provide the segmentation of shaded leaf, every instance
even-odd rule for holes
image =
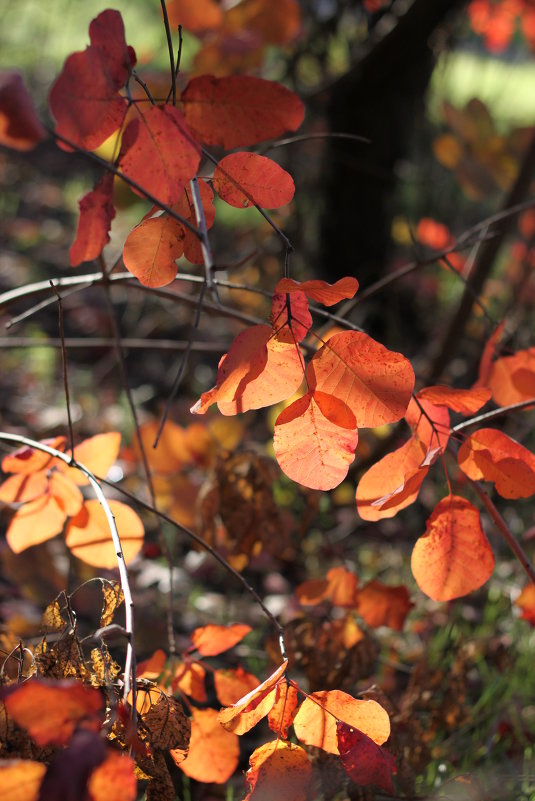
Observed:
[[[191,778],[201,782],[222,784],[230,778],[238,766],[239,754],[239,739],[237,735],[224,729],[218,721],[218,712],[214,709],[192,709],[191,730],[191,736],[188,753],[185,760],[178,759],[177,763],[182,771]],[[171,757],[175,756],[171,750]]]
[[[69,521],[66,532],[66,544],[76,557],[89,564],[102,568],[112,569],[117,566],[117,557],[108,522],[103,508],[97,500],[88,500],[83,505],[79,513]],[[142,547],[144,536],[144,527],[138,515],[129,507],[118,501],[109,501],[109,506],[115,518],[125,560],[127,564],[138,554]]]
[[[465,595],[479,588],[488,580],[494,569],[494,556],[481,526],[479,511],[463,497],[449,495],[438,503],[427,522],[425,534],[417,540],[413,550],[411,562],[412,571],[417,584],[424,593],[436,601],[448,601]]]
[[[395,759],[389,752],[382,748],[362,732],[344,723],[339,721],[337,727],[338,747],[343,765],[350,778],[358,785],[366,785],[373,784],[388,793],[394,794],[392,775],[395,770]]]
[[[231,648],[239,642],[251,631],[251,626],[244,624],[235,624],[228,626],[211,624],[197,629],[192,633],[191,639],[193,644],[202,656],[215,656]]]
[[[175,279],[177,272],[176,260],[182,255],[184,248],[184,227],[174,219],[165,215],[156,217],[145,220],[131,230],[125,242],[123,252],[123,260],[126,268],[144,285],[150,287],[160,287],[168,285]]]
[[[275,702],[268,714],[268,722],[270,729],[279,735],[282,739],[287,739],[289,727],[291,726],[294,719],[299,701],[298,691],[291,683],[282,681],[276,685],[276,693]]]
[[[304,107],[298,96],[278,83],[251,76],[238,75],[220,78],[204,75],[191,80],[182,95],[186,124],[207,145],[219,145],[227,149],[252,145],[268,139],[276,138],[286,131],[296,131],[304,119]]]
[[[402,630],[407,615],[413,605],[411,601],[407,588],[403,585],[389,586],[377,580],[373,580],[357,591],[357,599],[356,606],[358,613],[368,625],[374,628],[384,625],[398,631]]]
[[[336,397],[317,391],[313,395],[308,393],[283,410],[275,422],[274,439],[273,443],[276,457],[281,468],[288,477],[297,482],[312,489],[327,490],[336,487],[346,476],[350,465],[354,459],[354,453],[358,440],[355,416],[345,403]]]
[[[180,24],[186,30],[198,35],[216,29],[222,25],[223,21],[223,8],[214,0],[172,0],[166,5],[171,28],[176,30]]]
[[[46,773],[41,786],[39,797],[39,801],[70,801],[87,798],[86,792],[88,780],[93,770],[105,761],[107,750],[106,742],[97,731],[81,728],[75,731],[65,750],[60,750],[54,757]]]
[[[387,713],[383,707],[375,701],[371,700],[366,701],[354,699],[350,694],[337,690],[314,692],[303,701],[294,720],[294,730],[299,740],[308,745],[319,747],[332,754],[339,754],[336,721],[342,721],[364,733],[380,746],[390,736],[390,721]]]
[[[207,229],[211,228],[215,219],[214,194],[211,187],[206,181],[199,179],[197,183],[204,214]],[[194,264],[203,264],[203,256],[200,241],[198,236],[188,229],[185,229],[184,248],[184,257]],[[193,225],[197,228],[197,220],[189,183],[185,188],[180,200],[173,206],[173,210],[189,221]]]
[[[275,162],[266,157],[249,152],[237,152],[224,157],[215,169],[212,181],[213,186],[219,197],[233,207],[242,208],[254,205],[269,209],[276,209],[289,203],[294,196],[295,188],[292,177]]]
[[[488,385],[492,392],[493,398],[498,405],[505,406],[523,401],[535,397],[535,346],[529,349],[518,351],[512,355],[497,359],[492,365]]]
[[[436,406],[446,406],[451,410],[466,415],[470,415],[474,413],[484,406],[491,396],[491,391],[486,387],[474,387],[470,389],[455,389],[444,386],[434,386],[423,389],[418,392],[418,399],[427,401]]]
[[[161,692],[158,702],[151,704],[148,711],[142,714],[143,725],[148,731],[151,746],[162,750],[177,749],[187,749],[189,741],[191,729],[190,719],[186,716],[179,701]]]
[[[266,743],[255,750],[251,755],[249,761],[250,767],[246,774],[246,778],[250,789],[244,801],[273,801],[273,799],[291,799],[291,801],[308,801],[312,776],[312,767],[307,754],[300,746],[278,740]]]
[[[473,480],[489,481],[495,484],[496,491],[504,498],[513,499],[529,497],[535,493],[535,455],[504,433],[495,429],[487,428],[473,432],[461,445],[458,452],[458,463],[465,474]]]
[[[21,151],[32,150],[45,136],[45,131],[37,114],[32,100],[27,90],[22,77],[18,72],[12,71],[0,72],[0,144]]]
[[[266,715],[274,704],[276,695],[275,686],[285,673],[288,664],[287,659],[263,682],[231,706],[221,709],[218,716],[218,720],[225,729],[240,735],[248,731]]]
[[[329,600],[333,605],[348,608],[354,608],[357,601],[358,585],[357,575],[341,566],[332,568],[328,571],[324,580],[313,580],[302,583],[296,589],[296,595],[301,605],[315,605],[324,600]]]
[[[340,279],[333,284],[317,279],[308,280],[301,283],[288,278],[281,279],[277,284],[275,290],[278,293],[285,293],[304,292],[306,296],[313,300],[326,306],[331,306],[339,302],[343,299],[350,299],[356,294],[359,284],[356,278],[347,276]]]
[[[113,173],[106,173],[97,183],[94,188],[79,201],[79,217],[76,236],[69,252],[71,266],[75,267],[86,261],[91,261],[99,257],[104,247],[110,240],[109,232],[116,213],[113,201]]]
[[[301,12],[297,0],[278,0],[275,4],[269,0],[242,0],[244,1],[232,7],[226,12],[225,19],[226,27],[231,31],[249,31],[259,37],[262,43],[282,45],[294,40],[299,33],[301,20]]]

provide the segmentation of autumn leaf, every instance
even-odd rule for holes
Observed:
[[[199,179],[197,183],[205,220],[207,231],[211,228],[215,219],[214,194],[209,184],[205,181]],[[197,220],[190,185],[187,184],[181,197],[177,203],[173,205],[173,210],[197,228]],[[198,236],[188,229],[184,229],[185,233],[184,244],[184,255],[186,259],[195,264],[203,264],[203,256],[200,241]]]
[[[46,493],[40,497],[25,504],[17,510],[10,522],[6,535],[6,539],[9,546],[14,553],[19,553],[30,547],[37,545],[50,539],[62,532],[67,516],[65,510],[54,496],[47,489]]]
[[[529,349],[518,351],[510,356],[502,357],[496,360],[492,365],[488,382],[493,398],[498,405],[505,406],[535,398],[535,346]]]
[[[281,468],[289,478],[311,489],[328,490],[338,486],[347,474],[350,465],[354,459],[354,453],[358,440],[355,416],[350,408],[338,398],[316,390],[315,394],[308,393],[283,410],[275,422],[274,438],[273,442],[276,458]]]
[[[478,378],[473,387],[487,387],[489,378],[492,370],[492,362],[496,352],[499,343],[502,337],[505,326],[505,320],[502,320],[495,329],[485,344],[478,368]]]
[[[345,403],[355,415],[358,427],[373,427],[397,421],[405,414],[414,385],[414,373],[409,361],[403,355],[389,350],[364,333],[350,331],[337,334],[330,338],[314,356],[307,369],[307,377],[311,391],[319,391],[334,396]]]
[[[305,338],[313,322],[309,309],[308,302],[305,294],[301,292],[295,292],[290,295],[275,292],[272,300],[271,323],[278,342],[286,342],[295,346]]]
[[[201,703],[207,703],[207,696],[205,684],[206,671],[202,664],[195,662],[190,663],[185,663],[178,668],[171,682],[171,685],[174,692],[179,692]]]
[[[275,162],[266,157],[249,152],[239,152],[228,155],[221,160],[215,170],[212,181],[213,186],[219,197],[233,207],[240,208],[248,207],[252,204],[269,209],[276,209],[287,204],[292,200],[295,190],[294,182],[290,175]]]
[[[83,505],[79,513],[69,521],[66,531],[66,544],[75,556],[88,564],[101,568],[112,569],[117,566],[117,558],[116,549],[112,539],[108,521],[103,508],[97,500],[87,500]],[[118,501],[109,501],[109,506],[115,518],[125,560],[127,564],[138,554],[142,547],[144,536],[144,527],[138,515],[129,507]]]
[[[458,452],[458,463],[465,474],[473,480],[482,480],[494,483],[497,493],[507,499],[527,498],[535,493],[535,455],[523,446],[499,430],[487,428],[473,432],[461,445]]]
[[[520,594],[515,601],[515,605],[520,608],[521,612],[522,612],[521,617],[535,627],[535,584],[530,583],[525,586]]]
[[[47,453],[27,446],[24,446],[4,457],[1,464],[2,471],[6,473],[17,473],[26,474],[33,473],[40,470],[48,469],[59,462],[56,458],[51,456]],[[50,439],[41,440],[43,444],[47,445],[56,450],[65,451],[66,438],[61,436]]]
[[[184,250],[184,241],[185,235],[183,226],[174,219],[166,215],[161,215],[143,221],[131,230],[125,242],[123,252],[123,260],[126,268],[145,286],[155,288],[166,286],[175,279],[177,272],[176,260],[180,258]]]
[[[216,669],[213,674],[215,689],[218,700],[224,706],[230,706],[236,703],[246,694],[257,688],[260,683],[256,676],[246,671],[240,666],[234,669]]]
[[[351,299],[356,293],[359,286],[357,279],[349,276],[340,279],[333,284],[317,279],[308,280],[301,283],[288,278],[280,279],[275,288],[275,293],[287,293],[304,292],[307,297],[314,301],[326,306],[332,306],[344,299]]]
[[[297,587],[295,592],[300,605],[316,605],[328,599],[333,605],[348,608],[354,608],[357,600],[357,594],[358,580],[356,575],[344,567],[332,567],[327,573],[325,579],[306,581]]]
[[[283,45],[294,40],[300,32],[301,11],[297,0],[278,0],[275,4],[269,0],[244,0],[229,9],[225,15],[225,26],[229,32],[242,31],[249,31],[259,38],[262,43]]]
[[[246,733],[262,719],[270,710],[275,702],[276,694],[275,687],[277,683],[283,676],[287,668],[288,663],[286,659],[267,679],[240,699],[234,704],[220,710],[218,718],[220,723],[227,731],[231,731],[239,735]]]
[[[192,710],[191,727],[191,735],[188,752],[184,761],[179,753],[177,763],[184,773],[191,778],[201,782],[223,784],[230,778],[238,766],[239,754],[239,739],[237,735],[224,729],[218,719],[218,712],[214,709],[193,709]],[[171,749],[170,754],[173,759],[175,754]]]
[[[173,204],[179,201],[186,184],[196,173],[200,160],[200,148],[186,128],[182,113],[172,105],[152,105],[143,111],[137,106],[139,116],[130,121],[124,131],[119,159],[120,171],[127,177],[135,181],[165,204]]]
[[[19,726],[27,730],[38,746],[57,745],[67,745],[76,727],[83,721],[85,725],[99,726],[104,710],[103,696],[98,690],[88,687],[75,680],[64,680],[53,682],[47,682],[43,680],[31,679],[6,694],[4,703],[9,714]]]
[[[151,746],[163,750],[178,749],[183,750],[188,748],[191,728],[190,719],[185,715],[180,701],[169,696],[162,692],[156,702],[151,704],[149,708],[141,714],[143,726],[148,733]]]
[[[75,240],[72,245],[69,252],[71,266],[75,267],[86,261],[91,261],[98,258],[106,244],[110,241],[109,232],[116,213],[113,202],[113,174],[107,172],[97,183],[94,188],[79,201],[79,207],[80,213]]]
[[[246,778],[250,789],[244,801],[273,801],[273,799],[291,799],[291,801],[307,801],[309,794],[312,777],[312,766],[304,749],[299,746],[279,740],[266,743],[255,750],[251,755],[249,761],[250,767],[246,774]]]
[[[398,631],[402,631],[407,614],[413,606],[407,588],[403,585],[389,586],[378,580],[372,580],[357,591],[356,608],[360,616],[370,627],[375,628],[384,625]]]
[[[448,601],[465,595],[479,588],[488,580],[494,569],[494,556],[481,526],[479,511],[469,502],[460,496],[449,495],[438,503],[427,522],[425,534],[418,539],[413,550],[411,562],[412,571],[417,584],[424,593],[436,601]]]
[[[130,801],[135,801],[137,794],[137,783],[134,760],[129,756],[113,750],[109,749],[104,761],[94,769],[89,778],[87,786],[89,801]]]
[[[167,11],[170,25],[172,29],[176,30],[180,24],[187,31],[199,35],[218,28],[223,24],[223,10],[221,6],[213,0],[171,0],[167,4]]]
[[[413,436],[419,440],[425,447],[427,451],[433,451],[437,449],[441,453],[448,444],[450,432],[450,419],[447,407],[443,404],[437,405],[431,401],[421,397],[421,392],[417,392],[416,398],[412,398],[408,406],[405,416],[406,421],[413,431]]]
[[[0,763],[0,801],[39,801],[39,793],[42,781],[48,767],[44,763],[23,759],[3,759]]]
[[[276,691],[275,702],[268,714],[268,722],[270,729],[284,739],[288,739],[288,731],[292,723],[295,716],[299,701],[299,696],[296,687],[288,682],[283,681],[276,684]]]
[[[298,739],[305,744],[315,746],[333,754],[339,754],[336,723],[340,721],[360,730],[379,745],[383,744],[390,736],[390,721],[387,713],[381,705],[372,700],[356,700],[350,695],[339,690],[316,692],[305,698],[294,719],[294,730]]]
[[[487,403],[491,396],[491,391],[486,387],[474,387],[470,389],[456,389],[445,386],[434,386],[420,390],[417,397],[420,401],[424,400],[429,402],[436,406],[445,406],[451,410],[466,415],[472,415]]]
[[[295,131],[300,127],[304,116],[304,107],[297,95],[278,83],[251,76],[238,75],[220,78],[204,75],[192,79],[181,96],[187,125],[199,139],[210,145],[218,145],[228,149],[252,145],[265,140],[275,138],[287,131]]]
[[[33,102],[27,90],[22,77],[17,71],[2,71],[0,75],[0,144],[21,151],[27,151],[32,149],[45,138],[45,131],[35,110]]]
[[[215,656],[231,648],[239,642],[251,631],[251,626],[244,624],[235,624],[228,626],[211,624],[194,630],[191,637],[194,646],[202,656]]]
[[[84,440],[74,448],[74,459],[84,465],[91,472],[100,477],[106,477],[110,469],[117,459],[119,454],[121,439],[119,432],[109,432],[99,434]],[[68,467],[64,462],[60,462],[57,468],[76,484],[80,486],[86,486],[90,483],[88,478],[78,469]]]
[[[101,584],[103,596],[103,606],[101,611],[100,624],[101,628],[109,625],[112,621],[116,610],[124,601],[124,594],[119,582],[101,579]]]
[[[371,738],[362,732],[338,720],[337,729],[338,747],[342,763],[349,776],[356,784],[365,786],[372,784],[390,794],[394,794],[392,775],[395,770],[395,760],[393,756],[374,742]]]

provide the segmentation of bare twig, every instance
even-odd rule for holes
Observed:
[[[64,390],[67,414],[68,426],[71,454],[74,458],[74,438],[70,402],[70,397],[68,377],[68,373],[67,356],[65,342],[63,318],[63,307],[61,294],[59,292],[51,279],[50,284],[58,300],[59,324],[59,328],[62,356],[63,376]]]
[[[452,433],[456,433],[474,425],[478,425],[503,416],[508,413],[513,411],[517,411],[535,406],[535,398],[530,399],[496,409],[469,419],[458,424],[451,429]]]
[[[182,351],[187,349],[190,345],[189,341],[183,340],[151,339],[121,338],[122,349],[145,350]],[[56,338],[15,337],[0,337],[0,347],[27,348],[39,347],[52,348],[62,348],[62,341]],[[79,349],[88,348],[112,348],[116,345],[112,338],[104,337],[93,337],[83,338],[65,337],[64,342],[66,347]],[[194,352],[219,353],[229,348],[231,343],[192,342],[190,350]]]
[[[171,31],[169,21],[165,0],[161,0],[161,5],[169,54],[171,78],[171,85],[172,105],[176,107],[176,78],[174,54]]]

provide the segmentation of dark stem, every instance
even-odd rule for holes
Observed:
[[[168,48],[169,54],[171,77],[171,83],[172,105],[176,107],[176,78],[174,54],[171,31],[168,16],[165,0],[160,0],[163,16]]]
[[[70,401],[70,395],[68,377],[68,366],[64,332],[63,309],[62,298],[52,280],[50,280],[50,285],[56,295],[58,302],[59,329],[61,345],[63,373],[64,390],[67,414],[70,445],[71,454],[71,458],[74,458],[74,440]]]

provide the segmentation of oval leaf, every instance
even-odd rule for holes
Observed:
[[[365,785],[373,784],[388,793],[394,794],[392,775],[395,770],[395,758],[388,752],[379,746],[371,739],[362,732],[342,722],[337,722],[337,728],[338,746],[343,766],[352,781],[359,785]]]
[[[276,209],[287,204],[292,200],[295,190],[294,182],[291,176],[275,162],[266,157],[248,152],[232,153],[223,158],[215,169],[212,182],[215,190],[221,199],[236,208],[243,208],[254,205],[269,209]]]
[[[445,386],[432,386],[419,391],[417,396],[421,400],[425,400],[436,406],[445,406],[451,410],[466,415],[470,415],[474,413],[484,406],[491,396],[491,391],[486,387],[474,387],[470,389],[456,389]]]
[[[512,499],[531,497],[535,492],[535,455],[501,431],[491,428],[478,430],[468,437],[462,444],[458,452],[458,463],[465,474],[473,480],[481,480],[493,482],[499,495],[505,498]]]
[[[182,760],[182,752],[179,752],[177,763],[182,771],[191,778],[201,782],[222,784],[228,780],[237,768],[240,750],[239,745],[239,739],[237,735],[224,729],[218,719],[218,712],[214,709],[193,709],[192,710],[191,727],[191,736],[186,760]],[[174,751],[170,750],[170,754],[174,759]]]
[[[306,801],[310,796],[310,786],[312,778],[312,766],[306,753],[300,746],[285,742],[281,740],[265,743],[251,754],[249,761],[250,767],[245,776],[251,789],[243,801],[272,801],[276,799],[287,799],[293,801]]]
[[[98,500],[87,500],[78,514],[70,520],[66,532],[66,544],[75,556],[85,562],[96,567],[111,569],[117,567],[117,557],[115,547],[112,540],[108,522],[104,511]],[[118,531],[121,541],[125,562],[129,563],[139,552],[143,544],[144,534],[144,527],[138,515],[129,507],[118,501],[109,501],[109,506],[115,518]]]
[[[251,631],[251,626],[244,624],[236,624],[229,626],[211,624],[204,627],[198,628],[194,631],[191,638],[193,644],[202,656],[215,656],[231,648],[239,642]]]
[[[298,291],[304,292],[310,299],[327,306],[331,306],[339,302],[344,299],[351,299],[356,293],[359,286],[357,279],[349,276],[340,279],[333,284],[317,279],[309,280],[301,283],[288,278],[284,278],[279,281],[276,287],[276,292],[281,293],[292,293]]]
[[[69,252],[71,266],[77,266],[86,261],[90,261],[98,258],[106,244],[110,241],[109,232],[116,212],[113,202],[113,174],[107,173],[101,178],[92,191],[86,194],[79,202],[79,220],[75,240],[72,245]]]
[[[184,229],[181,224],[166,215],[162,215],[142,222],[131,231],[125,242],[123,253],[123,260],[126,267],[143,285],[154,288],[166,286],[175,279],[177,272],[176,260],[182,255],[184,248]]]

